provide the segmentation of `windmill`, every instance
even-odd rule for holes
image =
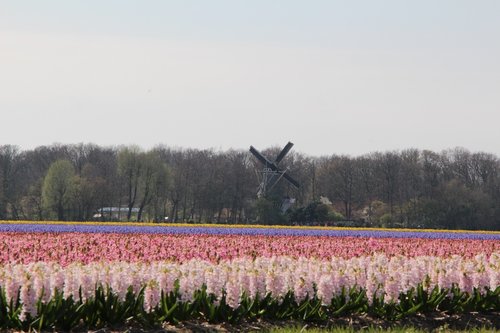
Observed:
[[[274,161],[268,159],[252,146],[250,146],[250,152],[263,164],[263,168],[261,172],[261,181],[257,193],[257,197],[261,198],[266,196],[282,178],[283,178],[296,188],[299,188],[300,184],[287,173],[288,169],[280,169],[278,165],[288,153],[292,147],[294,143],[288,142],[278,155]],[[288,198],[283,201],[281,208],[284,213],[296,200],[292,198]]]

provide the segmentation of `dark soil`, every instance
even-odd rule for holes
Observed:
[[[389,321],[364,315],[354,315],[349,317],[335,318],[322,323],[308,323],[293,321],[263,321],[245,322],[234,325],[226,323],[216,324],[210,324],[206,322],[198,321],[189,321],[176,325],[165,324],[163,328],[153,329],[144,329],[135,327],[107,328],[95,331],[93,333],[108,333],[128,331],[132,333],[189,332],[265,332],[274,328],[289,327],[323,328],[325,329],[339,327],[350,328],[356,331],[371,328],[378,328],[382,329],[395,328],[410,327],[422,330],[428,332],[448,330],[470,331],[470,330],[483,328],[495,330],[500,330],[500,312],[486,313],[477,313],[453,314],[439,313],[435,313],[415,315],[396,321]]]

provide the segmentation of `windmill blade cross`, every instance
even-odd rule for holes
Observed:
[[[281,170],[278,165],[288,153],[293,146],[294,143],[288,142],[285,146],[280,152],[277,156],[274,162],[271,161],[263,155],[256,149],[252,146],[250,146],[250,152],[264,165],[264,169],[262,172],[262,180],[259,189],[258,195],[259,197],[263,192],[264,196],[266,192],[271,190],[281,178],[285,178],[290,184],[299,189],[300,184],[293,178],[287,173],[288,169]],[[276,179],[277,175],[279,177]]]
[[[265,157],[258,151],[252,146],[250,146],[250,151],[261,163],[275,171],[277,170],[277,166]]]
[[[297,188],[301,187],[300,186],[298,182],[286,173],[284,173],[283,175],[283,179],[284,178],[294,186]]]
[[[293,147],[293,143],[289,142],[287,144],[277,156],[275,161],[276,165],[278,165],[290,150]]]

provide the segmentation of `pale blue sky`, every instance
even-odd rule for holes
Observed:
[[[310,155],[343,154],[359,155],[367,152],[409,148],[440,150],[457,146],[500,154],[500,2],[496,1],[209,1],[76,1],[0,1],[0,144],[15,144],[27,149],[44,144],[90,142],[102,145],[135,144],[148,148],[160,143],[180,147],[227,149],[283,145],[289,140],[295,143],[294,149]]]

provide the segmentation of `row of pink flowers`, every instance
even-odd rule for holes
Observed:
[[[108,261],[144,262],[161,261],[183,262],[193,259],[198,259],[214,262],[239,258],[248,258],[282,256],[328,259],[334,257],[347,258],[371,255],[378,252],[389,257],[402,255],[407,257],[428,256],[448,257],[458,255],[464,258],[471,258],[478,254],[490,255],[495,252],[500,252],[500,242],[495,240],[471,240],[387,238],[337,237],[294,236],[257,236],[223,235],[112,234],[74,233],[15,233],[0,233],[0,264],[13,263],[27,263],[41,261],[49,262],[54,261],[64,266],[74,262],[89,263],[103,260]]]
[[[158,261],[148,263],[106,262],[96,262],[88,264],[75,263],[65,266],[56,263],[38,262],[26,264],[10,264],[0,265],[0,285],[4,290],[8,302],[17,297],[18,289],[25,314],[36,315],[36,301],[48,302],[57,290],[64,293],[64,297],[78,298],[81,287],[83,300],[92,296],[97,285],[110,288],[123,300],[130,285],[136,293],[145,285],[145,309],[150,310],[158,304],[162,290],[167,293],[174,289],[174,282],[178,280],[181,301],[191,301],[194,291],[206,285],[207,291],[220,299],[225,291],[228,304],[234,308],[238,306],[243,293],[250,296],[271,294],[278,299],[289,291],[293,291],[298,301],[314,294],[314,285],[317,289],[317,295],[326,305],[345,288],[357,287],[365,289],[369,298],[384,295],[386,302],[397,302],[399,294],[422,284],[428,291],[435,287],[450,288],[454,283],[463,291],[470,292],[475,288],[484,292],[485,288],[496,289],[500,284],[500,253],[493,253],[489,256],[479,255],[468,259],[458,256],[446,258],[434,256],[419,256],[411,258],[400,256],[389,257],[382,254],[349,258],[333,257],[329,259],[297,258],[282,256],[268,258],[260,257],[255,259],[243,258],[216,263],[195,259],[181,263]]]

